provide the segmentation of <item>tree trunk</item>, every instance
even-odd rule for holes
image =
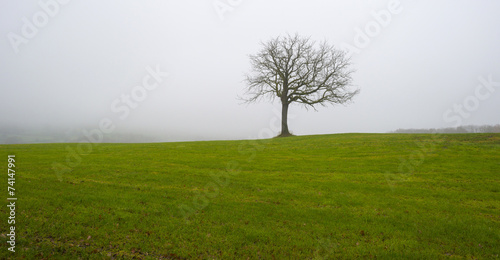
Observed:
[[[278,136],[282,137],[291,136],[290,132],[289,131],[287,121],[288,115],[288,111],[289,103],[283,102],[282,103],[282,111],[281,130],[281,134]]]

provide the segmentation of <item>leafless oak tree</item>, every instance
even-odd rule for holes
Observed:
[[[351,75],[353,71],[350,67],[350,60],[344,51],[338,50],[325,42],[318,44],[296,34],[293,36],[289,35],[282,37],[277,37],[267,42],[263,43],[261,51],[255,55],[249,55],[252,67],[252,72],[246,75],[247,87],[244,100],[248,103],[253,103],[263,98],[273,100],[277,97],[281,101],[282,109],[281,132],[279,136],[290,136],[287,119],[289,105],[295,102],[314,109],[316,105],[339,104],[344,104],[352,99],[360,90],[348,90],[352,80]]]

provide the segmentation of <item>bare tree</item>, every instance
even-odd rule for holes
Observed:
[[[289,35],[272,39],[266,43],[262,43],[262,50],[255,55],[249,55],[252,67],[252,72],[246,75],[247,87],[244,100],[248,103],[252,103],[266,97],[272,101],[277,97],[281,101],[282,109],[281,132],[279,136],[290,136],[287,120],[289,105],[294,102],[302,104],[307,108],[311,107],[316,110],[315,106],[319,104],[325,106],[329,104],[344,104],[352,99],[360,90],[348,90],[352,80],[351,75],[354,71],[350,69],[350,60],[344,51],[338,50],[325,42],[318,45],[306,38],[297,35]]]

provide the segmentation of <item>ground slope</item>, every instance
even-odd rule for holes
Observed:
[[[402,258],[429,259],[455,257],[487,259],[498,258],[500,251],[500,134],[415,135],[411,134],[345,134],[341,135],[309,136],[250,141],[230,141],[142,144],[63,144],[1,145],[0,150],[4,162],[1,169],[7,173],[7,154],[14,154],[16,159],[16,253],[9,252],[5,243],[0,252],[0,258],[68,258],[97,259],[113,257],[122,258],[209,259],[273,259]],[[0,208],[2,240],[6,240],[9,209],[5,206]],[[7,197],[7,175],[4,175],[5,196]]]

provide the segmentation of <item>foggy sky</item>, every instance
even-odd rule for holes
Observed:
[[[277,134],[276,121],[280,106],[279,102],[242,105],[237,97],[244,94],[244,75],[250,68],[248,55],[256,53],[261,47],[260,42],[281,35],[298,33],[318,41],[324,40],[350,52],[355,71],[353,85],[362,91],[350,105],[320,107],[315,111],[296,105],[290,108],[289,126],[292,133],[299,135],[352,132],[386,132],[400,128],[434,128],[473,124],[500,124],[500,83],[480,87],[483,81],[500,82],[500,1],[493,0],[469,1],[393,1],[379,0],[337,1],[315,0],[310,1],[216,0],[170,1],[77,0],[3,1],[0,13],[0,87],[0,125],[38,128],[74,128],[83,130],[97,128],[103,119],[114,127],[114,131],[163,135],[166,141],[257,138],[269,129]],[[132,105],[122,100],[124,96],[131,95],[134,90],[144,95]],[[141,92],[135,87],[144,85],[144,80],[151,85],[158,83],[156,87]],[[156,81],[150,70],[155,71],[161,82]]]

